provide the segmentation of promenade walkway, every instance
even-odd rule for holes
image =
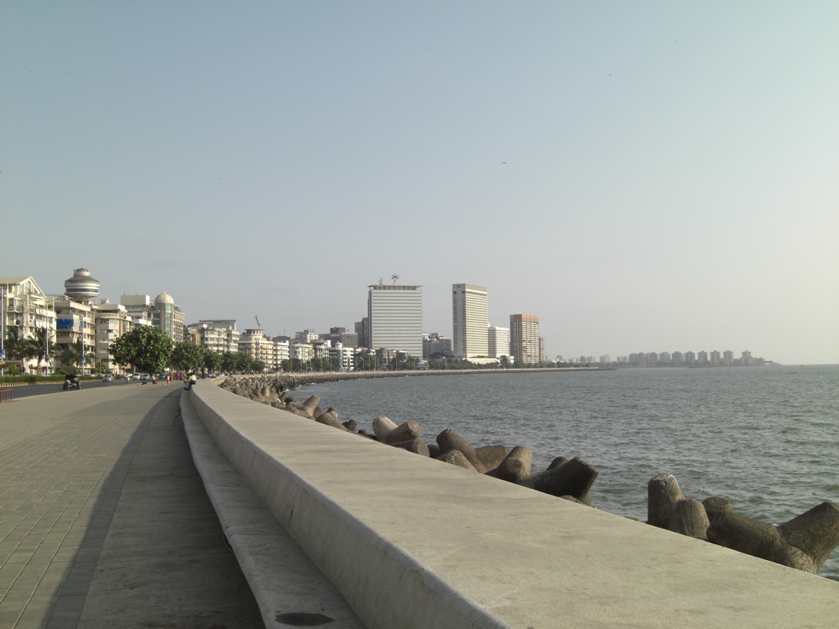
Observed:
[[[180,385],[124,385],[36,396],[0,405],[0,628],[44,628],[53,629],[133,627],[225,627],[229,629],[263,627],[257,605],[234,557],[224,543],[221,527],[192,461],[180,417]]]

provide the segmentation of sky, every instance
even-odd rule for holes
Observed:
[[[366,314],[367,286],[397,274],[399,283],[423,285],[423,331],[452,335],[451,284],[465,282],[487,287],[490,324],[508,327],[510,314],[537,314],[549,357],[731,349],[783,363],[839,363],[839,1],[825,2],[187,2],[0,2],[0,275],[31,275],[47,294],[59,294],[75,268],[85,267],[101,282],[100,296],[116,302],[121,294],[171,294],[189,322],[235,317],[240,330],[260,325],[270,335],[352,326]]]

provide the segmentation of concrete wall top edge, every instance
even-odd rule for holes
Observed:
[[[575,626],[694,626],[803,626],[831,626],[839,612],[839,584],[703,542],[566,501],[386,446],[237,396],[202,382],[195,394],[226,421],[251,446],[273,459],[348,525],[408,567],[422,572],[434,591],[455,591],[478,610],[511,627],[548,629],[560,618]]]

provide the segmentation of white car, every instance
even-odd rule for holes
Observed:
[[[141,374],[139,373],[135,373],[131,375],[130,379],[133,380],[140,380],[141,378]]]

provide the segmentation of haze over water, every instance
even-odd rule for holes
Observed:
[[[687,498],[701,500],[714,495],[730,500],[735,510],[761,521],[780,524],[828,499],[839,504],[839,366],[804,366],[800,367],[692,369],[631,369],[597,372],[546,372],[391,378],[326,383],[308,386],[294,397],[317,394],[324,405],[337,407],[341,422],[352,418],[369,431],[372,418],[383,413],[398,423],[413,419],[422,423],[424,441],[431,442],[445,428],[453,428],[475,446],[497,444],[526,446],[533,451],[533,471],[543,470],[555,456],[580,457],[600,472],[590,495],[596,508],[646,521],[647,481],[665,471],[674,474]],[[818,574],[839,581],[839,553],[837,549]]]

